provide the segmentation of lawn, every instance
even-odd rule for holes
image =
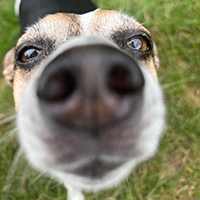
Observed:
[[[130,177],[117,188],[95,194],[87,194],[87,200],[171,200],[179,199],[180,200],[195,200],[200,199],[200,88],[200,1],[194,0],[142,0],[138,1],[128,0],[95,0],[98,6],[103,8],[120,10],[134,16],[139,22],[143,23],[150,30],[158,48],[161,66],[158,72],[159,77],[159,81],[162,86],[167,107],[167,124],[161,140],[158,152],[153,158],[139,165],[133,172]],[[66,199],[66,192],[63,186],[43,175],[31,169],[26,162],[18,145],[15,134],[16,132],[14,122],[15,115],[12,93],[12,89],[4,82],[2,74],[0,77],[0,200],[62,200]],[[19,28],[18,21],[13,12],[14,0],[0,0],[0,75],[2,71],[4,54],[16,43],[19,33]]]

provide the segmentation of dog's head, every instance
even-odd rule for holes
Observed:
[[[164,105],[161,91],[157,81],[156,69],[159,64],[155,46],[151,38],[150,32],[133,18],[116,11],[96,10],[96,11],[81,15],[59,13],[47,16],[28,28],[18,41],[14,49],[6,56],[4,73],[7,80],[13,86],[15,103],[18,115],[17,123],[20,142],[26,153],[28,159],[35,168],[50,173],[66,184],[88,191],[95,191],[110,187],[119,183],[123,178],[127,176],[135,165],[153,155],[157,147],[164,122]]]

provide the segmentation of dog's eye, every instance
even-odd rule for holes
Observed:
[[[30,60],[35,58],[41,54],[41,50],[34,47],[27,47],[23,49],[22,49],[20,53],[19,54],[18,60],[21,62],[26,62]]]
[[[140,37],[134,37],[130,38],[127,42],[127,44],[131,49],[139,51],[144,52],[149,50],[149,47],[147,42],[144,38]]]

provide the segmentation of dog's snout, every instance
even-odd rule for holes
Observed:
[[[135,92],[140,91],[140,90],[143,86],[144,82],[143,78],[141,74],[139,74],[139,77],[133,77],[132,70],[133,69],[127,69],[125,63],[124,63],[120,65],[112,66],[112,67],[109,74],[107,82],[109,84],[107,85],[110,91],[115,93],[119,95],[119,96],[128,95],[134,94]],[[133,71],[135,70],[134,68]]]
[[[136,61],[116,48],[104,45],[91,45],[89,46],[75,47],[71,49],[67,50],[60,54],[52,61],[46,67],[39,79],[37,93],[42,109],[46,110],[50,116],[60,123],[78,128],[78,127],[90,129],[98,129],[117,120],[130,112],[132,106],[136,106],[142,98],[142,89],[144,85],[144,79],[139,66]]]
[[[77,86],[77,81],[72,71],[71,71],[66,67],[67,68],[63,67],[65,68],[61,68],[55,72],[48,71],[42,79],[44,78],[46,80],[42,80],[40,83],[38,90],[38,95],[40,98],[50,102],[58,101],[57,102],[65,100],[71,96],[75,91]]]

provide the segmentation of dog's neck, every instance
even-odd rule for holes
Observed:
[[[82,1],[76,0],[19,0],[15,1],[18,2],[17,11],[19,13],[19,17],[21,28],[21,34],[23,34],[25,30],[26,27],[32,24],[37,21],[41,18],[49,14],[54,14],[60,12],[69,13],[82,14],[96,9],[95,5],[89,0],[80,0]]]

